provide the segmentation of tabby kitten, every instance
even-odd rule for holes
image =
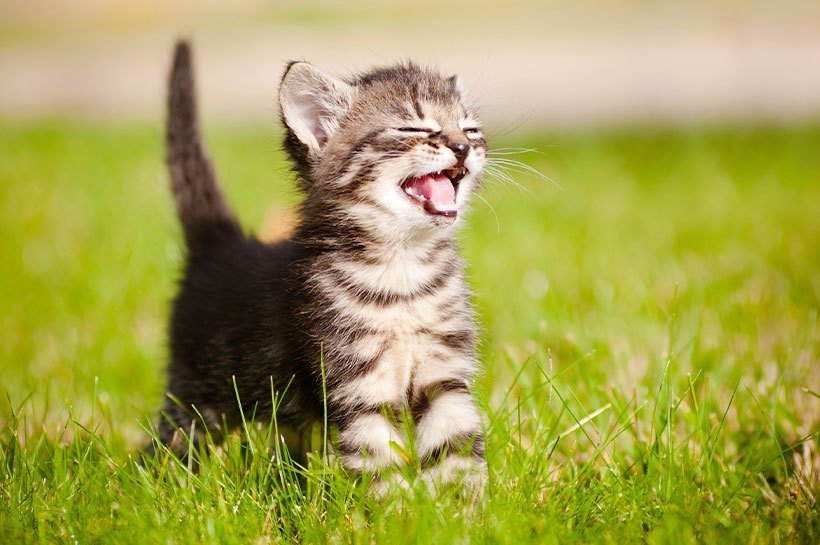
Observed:
[[[482,422],[469,391],[477,367],[475,322],[454,235],[486,159],[487,145],[473,111],[466,105],[459,80],[408,64],[376,69],[356,78],[339,80],[304,62],[290,62],[282,78],[279,99],[286,134],[284,144],[304,194],[298,227],[291,239],[268,245],[245,235],[223,197],[199,134],[189,45],[178,43],[171,73],[167,128],[167,163],[189,253],[170,324],[169,399],[159,426],[161,440],[179,454],[207,430],[217,439],[223,422],[232,427],[241,422],[241,414],[271,417],[273,391],[286,392],[276,418],[298,428],[322,419],[325,387],[328,418],[339,430],[336,452],[347,470],[384,476],[403,460],[393,442],[416,455],[428,482],[484,478]],[[410,414],[415,425],[413,446],[396,425],[396,413]]]

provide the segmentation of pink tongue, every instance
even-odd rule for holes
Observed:
[[[409,187],[415,187],[416,193],[438,205],[455,204],[455,190],[453,185],[447,177],[441,174],[432,174],[410,179],[406,184]]]

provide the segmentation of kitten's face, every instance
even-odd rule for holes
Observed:
[[[464,212],[471,193],[477,186],[486,158],[487,146],[477,119],[464,103],[458,78],[447,78],[411,65],[379,70],[347,83],[329,77],[307,64],[299,63],[291,66],[283,81],[280,98],[285,122],[290,130],[286,144],[303,178],[308,197],[337,205],[353,220],[372,231],[388,236],[404,238],[415,233],[450,228]]]

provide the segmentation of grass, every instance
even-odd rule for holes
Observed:
[[[73,122],[0,123],[4,153],[0,168],[0,387],[0,543],[427,543],[686,543],[816,543],[820,538],[816,504],[820,481],[817,314],[820,285],[820,131],[817,127],[615,131],[602,134],[535,134],[496,138],[496,146],[525,146],[541,150],[516,156],[546,173],[560,185],[516,174],[525,191],[495,181],[482,193],[495,210],[479,202],[461,237],[483,325],[483,373],[476,393],[487,413],[487,454],[492,479],[484,498],[431,497],[420,489],[380,504],[318,455],[303,469],[290,462],[273,424],[248,425],[198,467],[159,456],[142,470],[132,458],[145,439],[162,400],[166,317],[181,259],[180,238],[161,164],[160,132],[156,127],[95,125]],[[274,133],[255,127],[220,126],[207,134],[230,198],[249,227],[276,223],[276,211],[296,200]]]

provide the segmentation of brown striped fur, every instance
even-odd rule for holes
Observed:
[[[289,239],[269,245],[242,234],[221,194],[201,143],[196,121],[190,53],[187,43],[178,44],[171,76],[168,121],[168,164],[188,247],[188,258],[171,319],[171,356],[168,391],[178,402],[168,402],[160,423],[160,439],[180,453],[185,450],[181,435],[205,428],[215,433],[222,421],[233,427],[241,420],[234,383],[245,415],[271,416],[271,390],[287,393],[276,417],[299,428],[314,421],[322,415],[322,375],[325,371],[329,418],[339,429],[338,451],[343,465],[353,472],[366,470],[381,475],[402,462],[391,442],[406,446],[411,439],[428,482],[448,481],[463,477],[481,483],[484,474],[482,425],[469,390],[477,370],[475,321],[454,236],[472,192],[477,188],[487,148],[474,113],[465,102],[459,81],[410,64],[381,68],[349,80],[336,79],[303,62],[289,64],[281,82],[280,102],[286,133],[284,143],[304,195],[297,226]],[[401,182],[409,177],[452,167],[455,163],[467,167],[467,175],[457,184],[457,218],[430,215],[402,192]],[[405,437],[385,410],[395,414],[407,408],[415,422],[414,438]]]

